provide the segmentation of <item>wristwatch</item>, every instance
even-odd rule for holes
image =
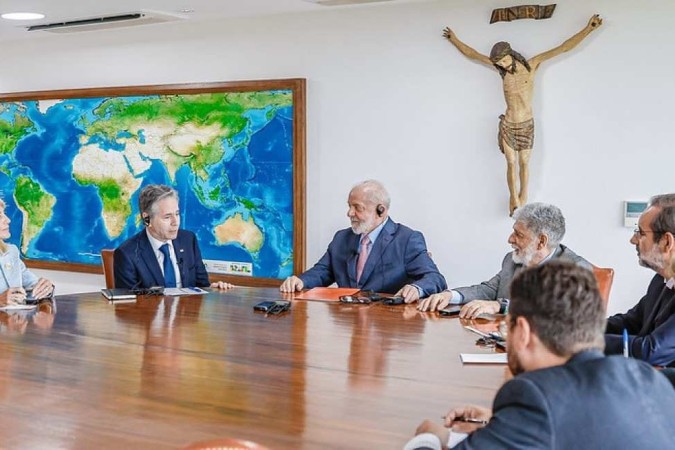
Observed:
[[[497,301],[498,301],[500,306],[499,313],[500,314],[507,314],[509,306],[510,300],[506,298],[498,298]]]

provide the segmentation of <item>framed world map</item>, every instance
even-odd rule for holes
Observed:
[[[101,273],[100,249],[114,248],[143,228],[137,206],[139,191],[148,184],[168,184],[180,194],[181,226],[197,234],[204,261],[212,279],[252,285],[274,285],[289,275],[305,270],[305,79],[277,80],[108,88],[0,94],[0,191],[11,221],[11,242],[17,245],[29,266],[57,270]]]

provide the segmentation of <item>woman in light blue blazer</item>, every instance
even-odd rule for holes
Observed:
[[[14,244],[9,244],[4,241],[10,237],[10,230],[9,228],[10,220],[5,213],[5,202],[0,198],[0,306],[11,304],[24,303],[27,296],[27,291],[32,291],[31,295],[37,299],[49,297],[53,292],[54,286],[52,282],[44,278],[39,278],[26,268],[25,264],[21,261],[18,248]]]

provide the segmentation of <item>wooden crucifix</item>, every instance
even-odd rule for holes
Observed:
[[[526,204],[528,195],[529,162],[534,140],[534,123],[532,109],[532,101],[534,77],[541,63],[575,48],[579,43],[602,24],[602,20],[597,14],[592,16],[584,28],[560,45],[527,60],[506,42],[498,42],[493,46],[489,57],[478,52],[458,39],[452,30],[446,27],[443,36],[467,57],[497,69],[502,78],[504,95],[506,104],[506,112],[500,116],[498,135],[499,146],[506,159],[507,165],[507,181],[510,195],[509,210],[511,215],[520,206]]]

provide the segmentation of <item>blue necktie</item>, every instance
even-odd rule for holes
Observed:
[[[169,244],[165,243],[160,247],[160,251],[163,253],[164,257],[163,265],[165,282],[164,285],[166,287],[176,287],[176,278],[174,268],[170,257]]]

